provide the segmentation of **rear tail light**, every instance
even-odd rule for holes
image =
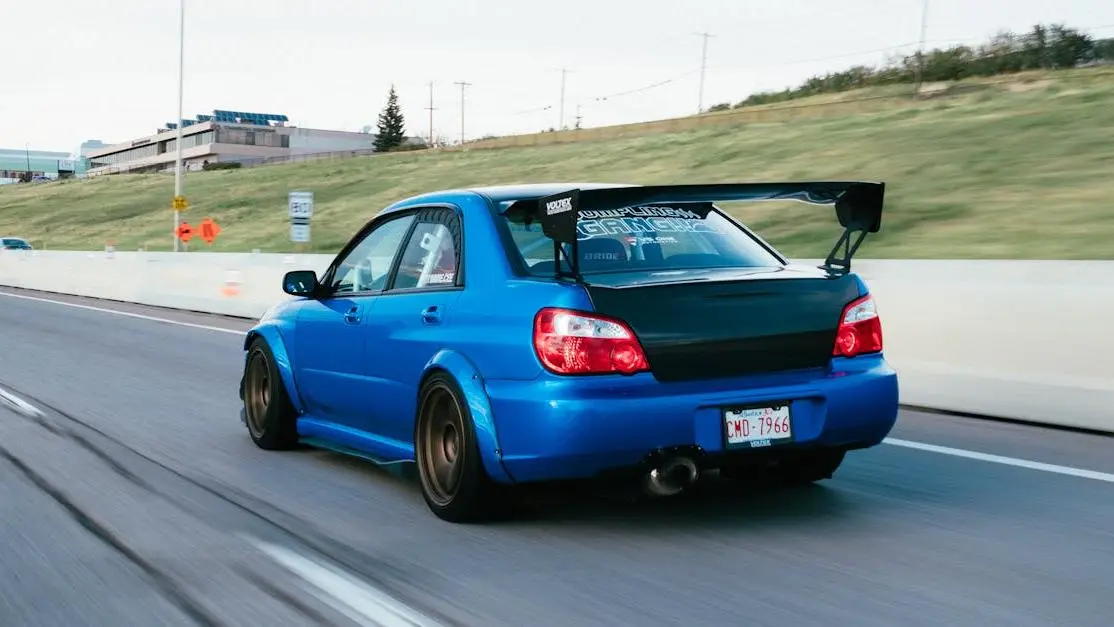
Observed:
[[[584,312],[555,308],[544,308],[535,316],[533,338],[535,351],[544,366],[554,373],[568,375],[605,374],[612,373],[631,374],[650,369],[642,347],[632,329],[622,321]]]
[[[853,357],[857,355],[882,352],[883,348],[883,338],[881,324],[872,295],[867,295],[852,302],[844,308],[837,332],[833,355],[844,357]]]

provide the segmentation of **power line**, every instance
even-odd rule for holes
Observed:
[[[706,32],[696,34],[703,38],[699,89],[698,114],[703,113],[704,109],[704,97],[705,77],[707,66],[707,58],[708,40],[715,36]]]
[[[545,106],[522,110],[517,111],[507,114],[508,115],[516,116],[542,112],[552,110],[554,105],[545,105]]]
[[[453,84],[459,85],[461,90],[460,113],[461,111],[461,146],[463,147],[465,140],[465,90],[467,86],[471,86],[471,83],[464,81],[458,81]]]
[[[592,101],[597,102],[606,101],[611,99],[643,92],[669,84],[697,73],[701,70],[693,70],[670,78],[637,88],[609,94],[592,98]]]
[[[729,70],[750,70],[793,65],[816,63],[893,51],[918,45],[916,41],[886,47],[814,58],[793,60],[770,63],[742,65],[720,65],[710,66],[710,69]],[[928,43],[944,43],[943,39],[939,42],[925,42]],[[959,40],[947,40],[951,41],[961,41]]]
[[[637,94],[664,86],[686,77],[691,76],[699,72],[699,70],[693,70],[683,74],[632,89],[612,93],[591,98],[589,100],[593,102],[601,102],[620,97]],[[512,112],[505,114],[515,116],[533,114],[552,110],[555,107],[551,104]],[[579,108],[583,106],[583,103],[578,103],[577,106],[579,116]]]

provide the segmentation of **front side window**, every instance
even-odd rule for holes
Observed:
[[[585,275],[609,272],[636,272],[741,267],[779,267],[783,263],[747,232],[715,209],[706,205],[679,203],[671,206],[632,207],[602,211],[584,210],[577,224],[580,271]],[[554,272],[553,241],[543,234],[540,224],[527,215],[502,213],[517,253],[530,274],[551,276]]]
[[[360,241],[339,263],[330,287],[332,292],[343,293],[374,291],[381,290],[385,285],[387,275],[394,258],[415,218],[412,214],[390,220],[377,226]]]

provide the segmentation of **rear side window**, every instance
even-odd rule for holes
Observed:
[[[3,239],[1,244],[4,248],[25,249],[29,249],[30,245],[26,241],[19,239]]]
[[[656,206],[597,211],[583,210],[577,225],[581,274],[739,267],[778,267],[783,263],[750,235],[716,209],[677,206]],[[502,214],[518,253],[531,274],[544,275],[554,273],[553,241],[544,235],[539,223],[521,214]]]
[[[416,227],[402,256],[393,285],[394,290],[452,286],[456,284],[458,257],[452,233],[446,225],[441,223],[423,222]]]

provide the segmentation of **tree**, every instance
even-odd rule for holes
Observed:
[[[405,139],[405,121],[398,104],[398,98],[393,84],[389,92],[386,106],[378,116],[378,132],[373,144],[377,151],[388,151],[401,145]]]

